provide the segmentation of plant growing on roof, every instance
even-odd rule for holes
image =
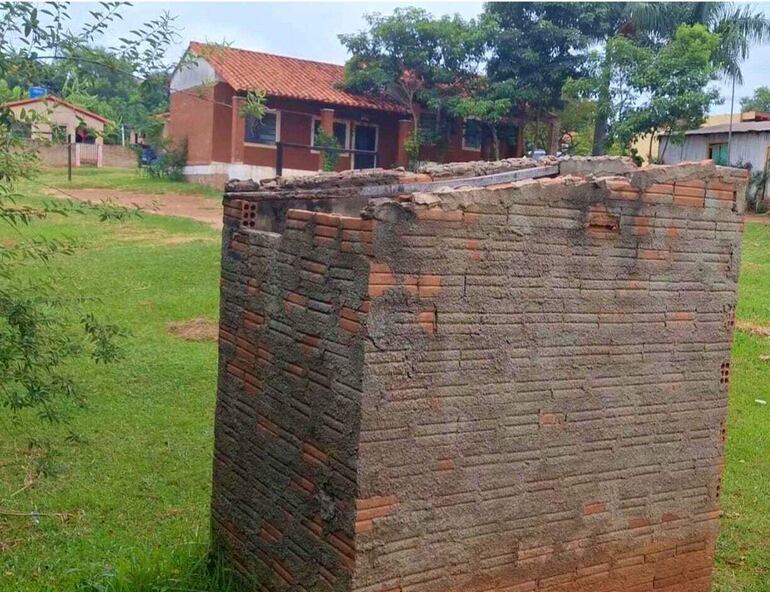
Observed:
[[[245,99],[240,108],[240,116],[246,119],[250,118],[256,121],[260,121],[263,119],[267,109],[266,104],[266,95],[264,91],[258,90],[247,92]]]

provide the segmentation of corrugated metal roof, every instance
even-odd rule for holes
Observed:
[[[770,131],[770,121],[752,121],[748,122],[734,121],[732,125],[732,133],[765,132]],[[721,125],[708,126],[686,131],[685,135],[701,135],[729,133],[729,124],[719,124]]]
[[[238,91],[253,91],[260,90],[273,96],[315,101],[331,104],[370,109],[406,113],[405,108],[394,101],[375,96],[354,94],[338,88],[344,79],[344,66],[239,49],[209,45],[196,42],[190,42],[190,51],[206,60],[220,77]]]

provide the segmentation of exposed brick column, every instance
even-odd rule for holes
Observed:
[[[406,151],[405,144],[413,129],[413,123],[411,119],[401,119],[398,123],[398,143],[397,166],[408,166],[408,155]]]
[[[323,108],[320,112],[320,117],[321,129],[330,135],[333,135],[334,109],[328,108]]]
[[[232,99],[231,139],[231,154],[230,161],[234,163],[242,163],[244,156],[245,128],[245,120],[241,115],[241,108],[245,102],[245,97],[235,96]]]

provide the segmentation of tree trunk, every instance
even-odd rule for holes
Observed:
[[[490,126],[492,141],[492,160],[496,161],[500,160],[499,141],[496,125],[493,122]]]
[[[595,156],[606,154],[606,140],[608,128],[608,123],[606,115],[602,115],[597,108],[597,112],[594,130],[594,140],[592,150],[592,155]]]
[[[526,116],[522,116],[518,123],[516,143],[516,150],[514,156],[521,159],[525,154],[524,131],[524,127],[526,124]]]
[[[549,139],[548,154],[556,155],[560,147],[561,134],[559,132],[559,121],[558,117],[551,117],[549,120]]]
[[[596,115],[592,153],[595,156],[606,154],[606,146],[611,105],[610,85],[611,77],[610,67],[608,58],[605,55],[605,60],[602,67],[601,86],[597,100]]]

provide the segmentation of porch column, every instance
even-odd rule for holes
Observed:
[[[241,114],[241,108],[245,103],[245,97],[237,96],[233,96],[232,101],[231,136],[231,149],[230,162],[235,163],[242,163],[244,156],[245,130],[245,120]]]
[[[328,108],[322,108],[320,111],[320,125],[322,130],[329,135],[333,135],[334,109]]]
[[[411,119],[401,119],[398,123],[398,141],[397,166],[407,167],[409,163],[409,157],[406,150],[405,144],[413,129],[413,123]]]

